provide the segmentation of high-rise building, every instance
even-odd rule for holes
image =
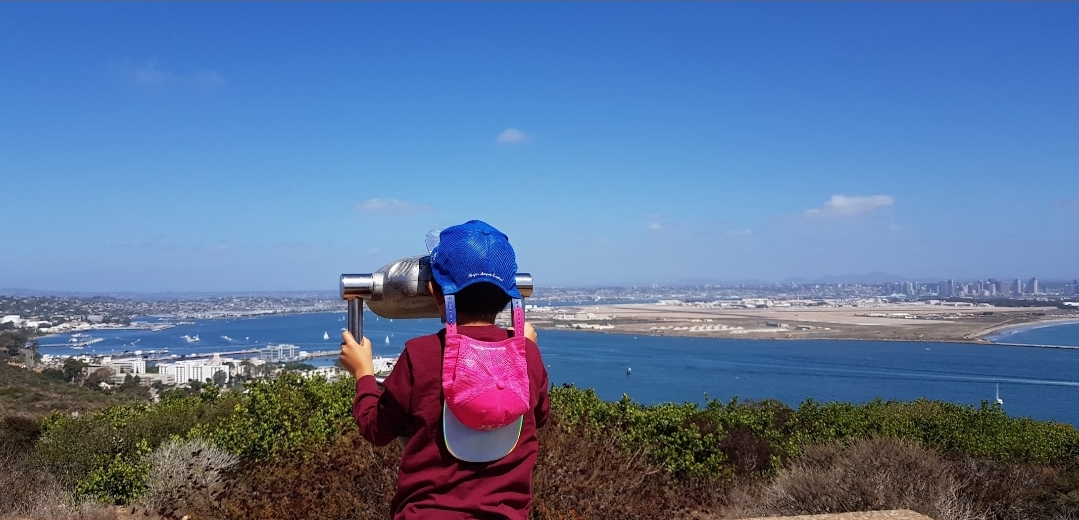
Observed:
[[[956,296],[958,293],[959,286],[963,284],[957,284],[951,279],[948,280],[938,282],[937,287],[937,296],[941,298],[948,298]]]
[[[1038,279],[1034,277],[1030,279],[1028,284],[1027,291],[1031,294],[1039,294]]]
[[[1023,284],[1021,280],[1017,278],[1014,281],[1012,285],[1012,294],[1016,296],[1023,294]]]
[[[1001,295],[1005,294],[1005,288],[1003,280],[993,280],[993,284],[996,294]]]

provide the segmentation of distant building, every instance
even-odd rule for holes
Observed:
[[[288,344],[270,345],[260,350],[260,356],[263,361],[273,363],[291,361],[299,358],[299,349],[297,346]]]
[[[169,363],[158,363],[159,373],[167,377],[170,376],[177,382],[182,384],[192,380],[202,382],[208,379],[212,380],[215,374],[219,372],[223,372],[228,380],[229,372],[229,366],[221,364],[219,359],[212,360],[198,360],[180,361]]]
[[[1039,294],[1039,289],[1038,280],[1035,276],[1029,280],[1027,289],[1030,294]]]
[[[993,291],[995,295],[1003,295],[1005,292],[1005,288],[1003,280],[992,280]]]
[[[1012,294],[1017,296],[1023,294],[1023,282],[1018,278],[1014,280],[1012,287]]]
[[[117,375],[123,374],[140,375],[146,374],[146,361],[142,358],[135,358],[113,359],[107,357],[103,359],[103,365],[111,369]]]

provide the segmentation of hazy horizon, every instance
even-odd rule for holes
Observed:
[[[79,292],[263,292],[335,290],[340,273],[372,271],[395,259],[424,252],[425,232],[479,217],[510,235],[521,267],[543,285],[566,287],[665,285],[695,279],[776,281],[895,273],[896,281],[985,278],[1067,280],[1079,277],[1079,124],[1079,40],[1074,36],[1079,3],[656,4],[132,4],[0,3],[0,46],[16,51],[0,54],[0,179],[5,201],[0,287]]]

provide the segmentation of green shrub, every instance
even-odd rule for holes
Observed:
[[[135,500],[147,489],[146,480],[148,469],[146,464],[131,463],[123,459],[119,454],[97,466],[90,472],[86,478],[78,483],[76,491],[79,496],[87,496],[98,502],[119,505],[127,504]]]
[[[808,399],[798,408],[797,420],[808,442],[824,442],[881,437],[911,440],[946,453],[975,456],[993,460],[1050,464],[1065,463],[1079,458],[1079,430],[1067,424],[1022,418],[1008,417],[1001,407],[983,402],[980,407],[921,399],[911,402],[877,400],[863,404],[835,403],[820,404]]]
[[[629,451],[642,446],[646,454],[678,478],[725,480],[737,475],[774,475],[787,461],[800,455],[804,446],[832,442],[848,443],[871,438],[890,438],[911,441],[946,454],[971,456],[999,461],[1045,464],[1063,464],[1079,459],[1079,432],[1072,425],[1007,416],[1001,407],[984,403],[979,407],[921,399],[911,402],[873,400],[865,404],[804,402],[795,410],[778,401],[744,402],[734,398],[726,403],[708,398],[703,408],[693,403],[645,406],[633,403],[627,395],[617,402],[601,401],[594,391],[565,386],[551,389],[552,410],[567,428],[582,424],[594,432],[608,431]]]
[[[241,398],[235,395],[225,396],[211,395],[187,396],[177,393],[168,393],[158,404],[114,406],[95,413],[76,417],[55,413],[42,421],[42,434],[35,446],[36,456],[46,468],[70,483],[83,481],[94,469],[100,469],[104,463],[118,456],[129,464],[137,464],[141,455],[139,447],[142,442],[151,450],[171,437],[187,437],[197,424],[212,427],[228,414]]]
[[[355,380],[347,378],[331,383],[320,377],[306,379],[298,375],[285,373],[278,380],[258,380],[251,383],[244,398],[235,405],[231,413],[217,425],[201,425],[190,433],[194,436],[204,436],[223,448],[249,459],[259,460],[308,448],[316,449],[324,445],[343,428],[353,427],[352,402],[355,392]]]

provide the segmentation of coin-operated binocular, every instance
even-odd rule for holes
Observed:
[[[420,255],[401,259],[384,266],[374,273],[362,274],[342,274],[340,278],[340,297],[348,302],[347,328],[358,342],[363,335],[363,305],[365,301],[372,312],[384,318],[437,318],[441,315],[428,289],[428,281],[432,280],[430,255]],[[530,297],[533,291],[533,280],[529,273],[516,273],[515,280],[522,297]]]

